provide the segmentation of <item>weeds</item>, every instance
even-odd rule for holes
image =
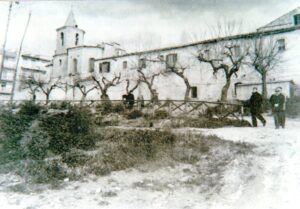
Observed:
[[[143,113],[139,110],[133,110],[127,114],[127,119],[135,119],[139,118],[143,116]]]

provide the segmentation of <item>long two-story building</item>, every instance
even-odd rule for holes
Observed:
[[[285,94],[290,97],[297,93],[295,86],[300,85],[300,6],[268,24],[259,28],[255,32],[215,38],[181,45],[138,52],[128,53],[117,43],[102,43],[92,46],[84,44],[85,31],[79,28],[75,20],[73,12],[70,13],[64,26],[57,29],[56,44],[56,50],[50,65],[52,79],[59,79],[67,85],[65,89],[56,89],[49,99],[61,99],[76,100],[82,98],[79,89],[74,88],[74,83],[79,83],[88,89],[95,86],[94,78],[101,82],[107,83],[116,77],[121,76],[117,85],[110,87],[106,93],[110,99],[120,99],[126,91],[126,85],[133,86],[143,77],[151,83],[151,90],[146,82],[141,82],[133,93],[137,96],[142,96],[146,99],[150,99],[154,89],[159,99],[183,100],[186,96],[187,81],[190,87],[188,98],[196,100],[218,101],[221,97],[221,91],[226,83],[226,74],[221,69],[214,73],[212,66],[209,62],[204,62],[199,59],[199,53],[204,54],[207,59],[215,59],[213,64],[218,65],[224,63],[230,65],[230,58],[221,61],[220,55],[224,55],[224,49],[230,47],[233,61],[245,55],[242,63],[238,66],[239,70],[230,78],[227,99],[245,99],[250,96],[252,87],[256,86],[260,87],[262,83],[260,74],[249,64],[250,60],[246,52],[251,53],[253,44],[258,40],[263,40],[264,47],[274,46],[279,55],[280,59],[268,74],[266,79],[268,94],[272,93],[277,86],[282,86]],[[98,89],[94,89],[87,94],[87,99],[100,99],[102,92]],[[179,72],[174,74],[174,70]]]

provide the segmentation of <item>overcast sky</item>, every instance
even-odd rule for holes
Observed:
[[[20,1],[20,3],[13,6],[13,10],[11,18],[7,49],[12,50],[16,50],[19,46],[28,16],[29,11],[32,11],[32,16],[24,44],[24,52],[52,56],[54,52],[56,44],[56,28],[63,26],[70,10],[73,10],[78,27],[86,31],[85,38],[85,44],[95,44],[103,42],[118,42],[128,51],[132,51],[174,45],[194,41],[203,37],[209,33],[209,28],[215,25],[219,21],[235,21],[242,25],[243,32],[253,31],[257,28],[292,10],[300,5],[299,0],[97,0],[87,0],[83,1]],[[2,46],[4,38],[9,2],[0,0],[0,45]]]

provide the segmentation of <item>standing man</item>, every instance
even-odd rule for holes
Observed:
[[[255,87],[254,86],[250,99],[249,103],[252,120],[252,123],[253,127],[257,127],[257,117],[262,123],[264,127],[266,125],[266,121],[261,114],[263,99],[261,95],[257,92],[257,88]]]
[[[128,103],[128,109],[132,109],[134,105],[135,101],[135,98],[131,91],[129,91],[128,95],[127,93],[127,98],[126,99]]]
[[[275,127],[277,130],[281,125],[283,129],[284,127],[285,129],[285,96],[281,93],[282,89],[281,87],[277,87],[275,90],[275,94],[272,95],[270,99],[271,109],[272,107],[272,112],[274,117]]]

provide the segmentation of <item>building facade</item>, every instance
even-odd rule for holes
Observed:
[[[27,54],[25,53],[20,56],[19,60],[18,69],[17,68],[18,53],[14,52],[6,51],[4,58],[1,52],[1,59],[4,59],[4,67],[2,70],[1,78],[0,97],[0,101],[8,101],[12,99],[15,100],[24,100],[31,99],[29,93],[27,89],[23,88],[23,82],[28,79],[32,78],[36,80],[40,80],[47,81],[50,76],[51,69],[46,67],[50,62],[50,58],[38,55]],[[13,93],[13,86],[15,80],[15,89]]]
[[[300,84],[300,61],[299,57],[300,47],[300,6],[294,10],[284,15],[251,33],[222,37],[176,46],[131,53],[127,53],[116,43],[102,43],[92,46],[84,44],[85,31],[79,28],[75,20],[73,12],[70,12],[65,25],[56,30],[56,50],[50,63],[46,63],[46,72],[28,70],[25,66],[22,71],[27,71],[43,74],[45,78],[52,80],[58,79],[65,84],[65,88],[55,89],[49,99],[58,100],[78,100],[83,99],[81,89],[75,87],[80,85],[86,91],[96,86],[93,90],[89,91],[85,98],[94,100],[99,99],[105,94],[111,99],[120,100],[124,94],[138,83],[138,87],[133,93],[136,97],[141,96],[145,99],[151,99],[154,94],[160,99],[182,100],[187,98],[194,100],[219,101],[222,97],[222,89],[227,85],[227,100],[246,99],[251,96],[251,88],[255,86],[261,87],[261,76],[251,64],[250,54],[255,52],[253,46],[260,40],[263,44],[263,48],[273,47],[280,58],[268,73],[266,80],[268,95],[278,86],[282,86],[285,94],[290,97],[294,95],[293,87]],[[212,67],[219,65],[231,66],[232,75],[228,81],[228,73],[223,70],[217,70]],[[232,55],[223,59],[228,53]],[[43,99],[42,95],[36,99]],[[244,58],[239,64],[240,58]],[[200,54],[202,59],[199,59]]]

